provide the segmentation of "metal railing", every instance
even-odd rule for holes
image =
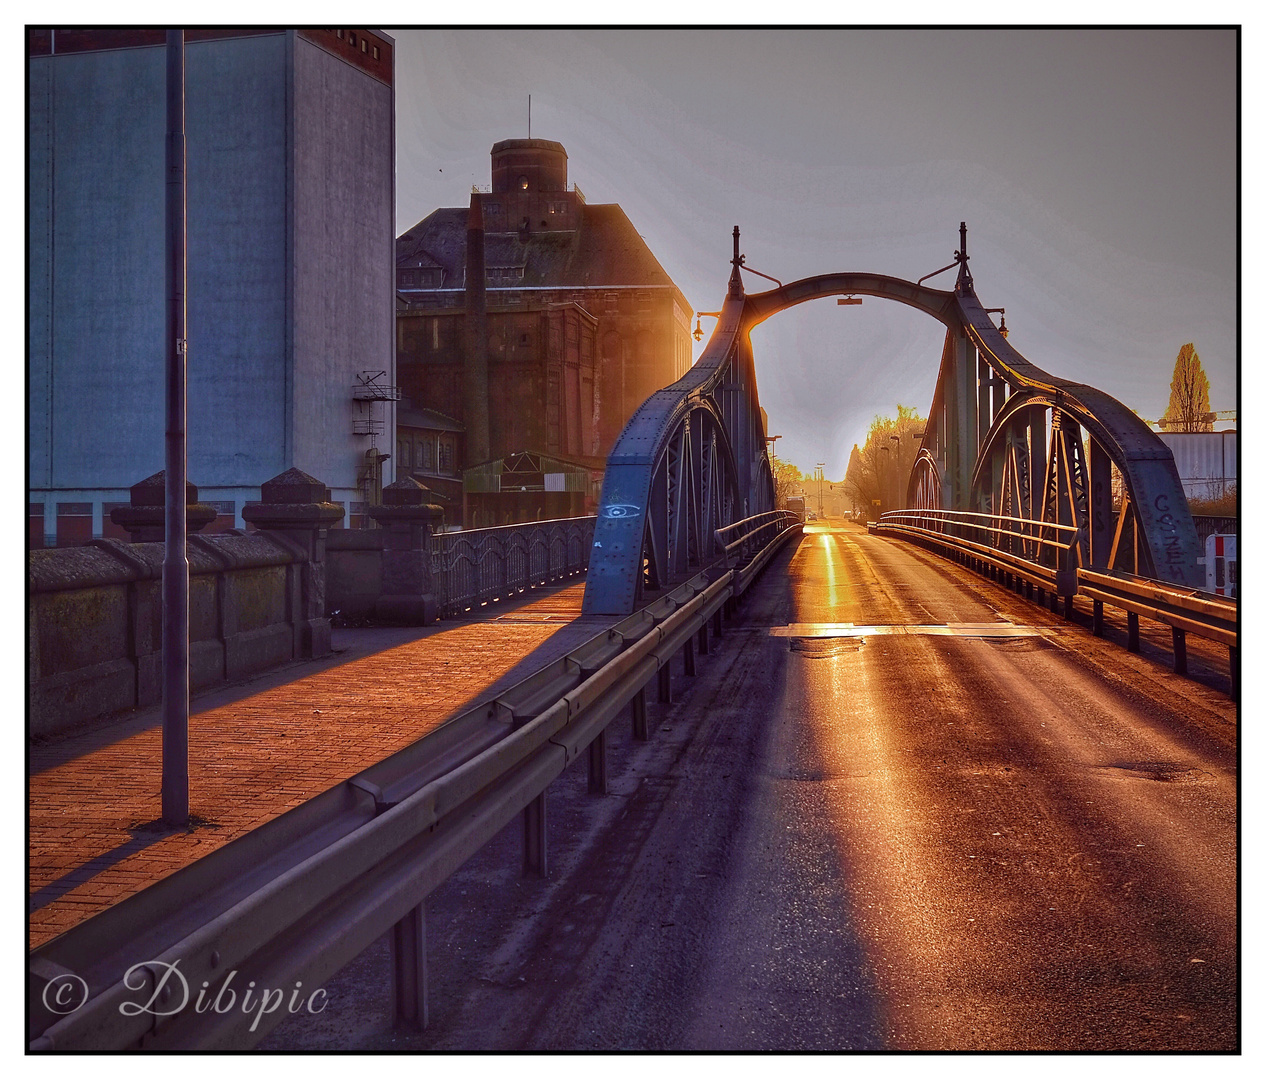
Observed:
[[[431,566],[440,604],[440,616],[451,616],[534,587],[557,581],[586,569],[593,537],[595,517],[560,519],[438,534],[431,537]]]
[[[975,512],[929,509],[891,511],[882,515],[881,522],[974,541],[1013,554],[1021,554],[1029,561],[1042,563],[1047,555],[1068,551],[1075,545],[1078,530],[1075,526],[1017,517]]]
[[[724,550],[724,556],[719,565],[726,567],[741,566],[738,575],[746,589],[746,581],[758,574],[781,540],[803,530],[803,525],[798,515],[791,511],[776,510],[758,514],[715,530],[716,543]]]
[[[499,695],[449,720],[419,741],[53,939],[29,954],[31,1051],[248,1049],[293,1011],[279,988],[317,987],[394,926],[397,1015],[425,1017],[424,908],[426,897],[519,814],[525,815],[525,855],[545,870],[545,815],[534,810],[550,782],[581,755],[588,752],[591,790],[605,790],[605,728],[631,704],[635,737],[647,739],[645,688],[681,652],[692,674],[695,642],[706,653],[709,619],[718,631],[723,608],[737,599],[794,529],[785,528],[743,567],[699,574]],[[240,996],[247,979],[259,983],[250,1013]]]
[[[1190,632],[1229,648],[1232,695],[1238,695],[1238,600],[1106,568],[1078,565],[1075,527],[982,513],[933,510],[907,510],[888,512],[870,527],[872,532],[908,537],[993,578],[1026,590],[1031,598],[1033,587],[1064,598],[1066,616],[1071,615],[1073,597],[1081,594],[1093,602],[1093,633],[1102,634],[1104,603],[1127,613],[1127,649],[1139,652],[1139,617],[1147,618],[1171,627],[1175,672],[1187,672],[1185,634]],[[1043,565],[1042,558],[1059,565]]]

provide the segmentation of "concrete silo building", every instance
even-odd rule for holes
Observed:
[[[243,502],[258,498],[260,483],[294,466],[326,483],[353,514],[384,479],[371,451],[393,440],[394,328],[394,42],[383,33],[360,29],[215,29],[186,33],[186,113],[188,208],[188,475],[221,514],[216,527],[240,527]],[[92,30],[28,30],[29,142],[29,490],[32,543],[75,543],[99,534],[126,536],[108,521],[112,504],[127,502],[129,487],[164,467],[164,255],[165,35],[161,29],[107,28]]]

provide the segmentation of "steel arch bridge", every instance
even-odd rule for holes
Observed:
[[[964,222],[954,263],[959,269],[952,291],[887,276],[852,272],[810,277],[749,296],[743,287],[737,225],[728,292],[704,354],[683,378],[650,396],[632,416],[608,458],[583,601],[585,614],[626,614],[647,598],[717,562],[724,552],[715,530],[774,508],[774,487],[758,400],[750,331],[764,320],[795,304],[836,295],[867,295],[898,301],[930,315],[947,327],[939,373],[921,445],[906,487],[908,508],[973,511],[1076,528],[1076,540],[1067,557],[1086,568],[1120,570],[1189,587],[1199,587],[1197,535],[1170,450],[1132,411],[1101,390],[1047,374],[1013,348],[977,297],[968,264]]]

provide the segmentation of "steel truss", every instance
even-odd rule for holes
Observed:
[[[744,293],[737,231],[729,292],[704,355],[681,380],[649,397],[631,418],[608,459],[586,585],[585,613],[628,614],[638,602],[678,583],[720,557],[713,530],[773,507],[773,486],[757,395],[750,330],[787,307],[832,295],[868,295],[894,300],[925,312],[947,327],[928,423],[907,485],[906,504],[914,508],[974,511],[1076,527],[1077,543],[1056,547],[1033,538],[997,537],[1003,548],[1067,571],[1080,567],[1119,570],[1197,588],[1198,540],[1171,452],[1140,418],[1115,399],[1093,387],[1050,376],[1011,347],[975,294],[961,225],[956,286],[946,291],[878,274],[845,273],[806,278],[759,294]]]

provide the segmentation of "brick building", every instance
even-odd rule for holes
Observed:
[[[617,204],[591,205],[568,179],[566,151],[558,142],[515,138],[493,146],[491,189],[471,194],[469,207],[440,208],[402,234],[396,242],[397,306],[397,377],[403,398],[396,438],[397,468],[465,506],[464,523],[473,526],[554,514],[563,506],[572,514],[593,511],[607,454],[633,411],[652,393],[682,376],[691,364],[690,305]],[[549,460],[552,471],[527,484],[522,454]],[[514,498],[498,499],[502,475],[515,475]],[[441,454],[446,443],[453,447],[447,467]]]

